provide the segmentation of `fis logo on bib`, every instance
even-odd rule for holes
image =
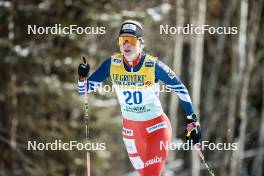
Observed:
[[[148,67],[153,67],[154,66],[154,62],[152,60],[148,60],[145,62],[145,66]]]
[[[121,65],[122,60],[117,58],[114,58],[113,61],[113,65],[117,65],[117,66]]]

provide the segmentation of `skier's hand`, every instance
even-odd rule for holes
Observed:
[[[84,78],[88,77],[90,68],[89,64],[87,63],[85,58],[83,56],[83,63],[81,63],[78,67],[78,74],[80,78],[80,79],[84,79]]]
[[[195,114],[192,114],[191,118],[189,119],[188,117],[188,124],[186,128],[186,141],[190,144],[195,144],[200,142],[201,136],[201,128],[199,122],[198,123],[197,118]]]

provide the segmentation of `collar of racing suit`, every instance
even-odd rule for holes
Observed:
[[[124,58],[124,62],[127,66],[131,67],[134,67],[138,65],[140,63],[142,56],[141,58],[142,54],[140,52],[137,57],[133,62],[132,65],[125,59]]]

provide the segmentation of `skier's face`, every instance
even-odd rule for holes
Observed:
[[[127,61],[132,61],[136,59],[138,55],[141,51],[140,44],[139,40],[134,36],[130,34],[122,34],[119,38],[119,44],[121,53],[124,55]]]

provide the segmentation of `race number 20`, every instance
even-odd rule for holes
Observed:
[[[126,104],[132,105],[135,104],[141,104],[142,102],[142,93],[139,91],[133,91],[135,92],[128,91],[124,91],[123,93],[125,97],[125,100]]]

